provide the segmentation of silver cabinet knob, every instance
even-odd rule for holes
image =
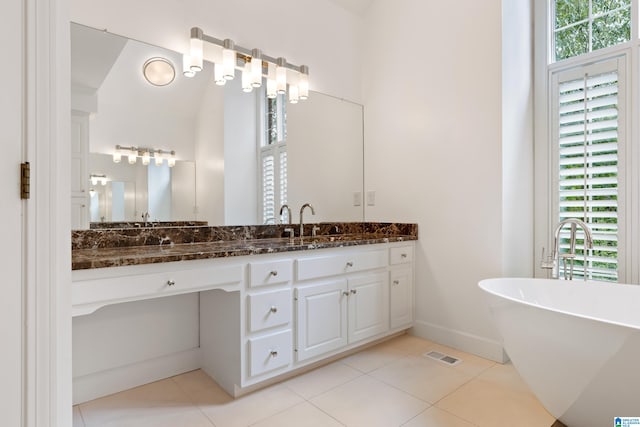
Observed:
[[[270,275],[275,277],[276,276],[278,275],[278,272],[274,270],[275,271],[270,271]]]
[[[406,253],[402,253],[401,256],[401,258],[407,258],[408,255]]]
[[[352,293],[350,294],[356,294],[357,292],[357,290],[356,289],[352,289],[350,292]]]
[[[342,294],[344,296],[348,296],[349,294],[349,292],[347,291],[343,291]]]
[[[275,312],[276,314],[278,310],[276,306],[271,306],[270,310],[269,310],[270,312],[275,314]]]
[[[175,285],[175,281],[173,280],[168,280],[167,283],[168,286],[173,286]]]
[[[346,266],[349,267],[353,267],[354,263],[353,265],[353,262],[350,261],[346,263]]]
[[[399,285],[400,281],[399,283],[399,280],[394,280],[393,283],[393,285]]]
[[[278,352],[275,350],[271,350],[270,352],[270,356],[272,357],[276,357],[278,356]]]

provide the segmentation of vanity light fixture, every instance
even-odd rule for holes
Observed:
[[[114,154],[113,155],[113,161],[116,163],[120,163],[122,154],[125,153],[128,159],[129,164],[136,164],[138,156],[142,159],[142,164],[146,166],[151,163],[151,158],[153,158],[156,166],[162,165],[165,158],[167,159],[167,163],[169,167],[175,166],[176,162],[175,151],[133,146],[128,147],[124,146],[116,145]]]
[[[190,78],[195,76],[196,72],[191,70],[191,59],[190,55],[183,55],[183,75]]]
[[[105,186],[107,182],[107,178],[106,175],[102,174],[91,174],[90,177],[91,184],[95,186],[99,183],[100,184],[104,186]]]
[[[165,58],[159,57],[153,57],[146,61],[143,66],[143,74],[146,80],[151,84],[155,86],[165,86],[171,83],[175,77],[175,70],[173,64]]]
[[[193,27],[190,33],[190,50],[189,55],[185,55],[185,63],[192,64],[184,75],[191,76],[191,72],[197,73],[202,70],[204,41],[222,48],[222,62],[214,64],[214,80],[217,85],[224,85],[223,79],[230,80],[234,78],[236,68],[241,67],[243,76],[242,89],[246,92],[250,92],[249,87],[260,87],[266,71],[267,79],[267,98],[274,98],[279,94],[287,94],[288,72],[295,82],[297,74],[298,85],[289,84],[289,91],[294,92],[289,95],[290,102],[295,103],[299,100],[307,100],[309,92],[309,67],[305,65],[298,66],[288,63],[284,57],[277,58],[266,55],[259,49],[248,49],[235,44],[231,39],[218,39],[206,34],[198,27]],[[194,61],[194,57],[199,58],[199,62]]]

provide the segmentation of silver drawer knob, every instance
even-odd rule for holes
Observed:
[[[356,294],[357,292],[357,290],[356,289],[352,289],[351,292],[351,294]]]
[[[278,356],[278,352],[275,350],[271,350],[270,353],[271,357],[276,357]]]
[[[275,312],[276,314],[278,310],[276,306],[271,306],[270,311],[270,312],[275,314]]]
[[[278,272],[274,270],[275,271],[271,271],[270,274],[270,275],[275,277],[276,276],[278,275]]]
[[[401,256],[401,258],[407,258],[408,255],[406,253],[402,253]]]
[[[168,280],[167,283],[168,286],[173,286],[175,285],[175,281],[173,280]]]
[[[346,263],[346,266],[349,267],[353,267],[354,263],[353,265],[353,262],[350,261]]]
[[[394,280],[393,283],[393,285],[399,285],[400,281],[399,283],[399,280]]]
[[[349,294],[349,292],[347,291],[343,291],[342,294],[344,296],[348,296]]]

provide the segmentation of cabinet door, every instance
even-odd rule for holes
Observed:
[[[87,164],[89,140],[89,115],[74,111],[71,115],[71,125],[70,129],[71,143],[71,193],[72,197],[86,197],[88,191],[89,175],[87,172]]]
[[[342,347],[347,344],[347,304],[348,296],[346,280],[342,279],[295,289],[297,324],[297,360],[301,361]]]
[[[87,206],[87,202],[85,198],[81,197],[71,197],[71,225],[72,229],[85,229],[89,228],[89,210]]]
[[[412,310],[413,305],[412,278],[412,269],[402,269],[392,270],[390,274],[390,325],[392,329],[398,327],[411,324],[413,319]]]
[[[348,279],[349,297],[349,343],[358,341],[384,332],[389,329],[389,311],[388,276],[386,272],[364,275],[355,277]]]

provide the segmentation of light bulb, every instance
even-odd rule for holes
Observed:
[[[278,94],[285,94],[286,92],[287,79],[286,75],[287,71],[286,66],[286,62],[285,58],[280,57],[277,61],[276,73],[277,91]]]
[[[224,77],[224,70],[222,64],[216,63],[214,65],[214,80],[215,84],[221,86],[225,85],[226,81]]]
[[[222,53],[223,58],[224,78],[228,80],[233,80],[235,75],[236,57],[235,46],[233,41],[229,39],[225,39],[223,43],[224,47]]]
[[[297,104],[299,99],[299,89],[297,85],[289,85],[289,99],[290,103],[295,104]]]
[[[252,49],[251,68],[251,85],[254,87],[260,87],[262,83],[262,52],[258,49]]]
[[[300,67],[300,73],[298,86],[299,90],[299,99],[304,100],[308,99],[309,89],[309,79],[308,81],[309,70],[308,66],[302,65]]]
[[[200,72],[203,67],[203,31],[199,28],[195,27],[191,29],[190,50],[190,70],[194,72]]]
[[[195,71],[191,70],[190,65],[191,67],[191,59],[189,55],[185,54],[183,54],[183,75],[186,77],[191,78],[195,76]]]
[[[132,148],[130,153],[128,155],[128,163],[131,164],[135,164],[137,159],[137,152],[136,150]]]
[[[271,63],[268,64],[267,83],[267,88],[266,95],[268,99],[273,99],[277,97],[277,93],[276,70],[276,66]]]
[[[157,166],[161,166],[163,163],[163,158],[161,153],[160,152],[156,152],[155,154],[154,152],[155,164]]]
[[[250,62],[246,62],[243,68],[242,73],[242,90],[247,93],[252,91],[253,88],[252,83],[252,79],[251,66]]]
[[[146,166],[149,165],[150,161],[150,154],[148,150],[147,150],[143,152],[142,157],[142,164]]]
[[[121,162],[121,158],[122,156],[119,150],[118,150],[113,153],[113,162],[115,163],[119,163]]]
[[[168,167],[174,167],[176,162],[175,156],[175,152],[173,151],[172,150],[171,155],[168,159],[167,164],[168,162]]]

